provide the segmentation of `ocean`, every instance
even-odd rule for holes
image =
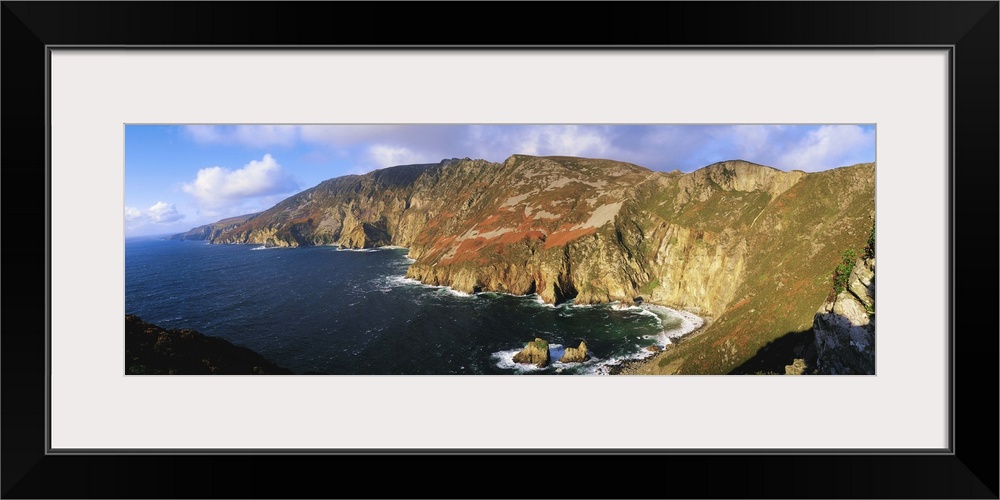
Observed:
[[[215,245],[200,241],[175,241],[156,238],[131,238],[125,240],[125,311],[164,328],[185,328],[221,338],[253,350],[296,373],[314,372],[333,375],[558,374],[602,374],[624,360],[642,358],[652,354],[646,346],[663,345],[701,325],[701,318],[660,306],[544,304],[537,295],[517,296],[494,293],[465,294],[446,287],[427,286],[404,277],[410,261],[405,248],[341,250],[336,247],[267,248],[257,245]],[[553,363],[543,369],[514,363],[511,357],[537,336],[548,341]],[[582,363],[558,363],[566,347],[576,347],[585,340],[592,359]]]

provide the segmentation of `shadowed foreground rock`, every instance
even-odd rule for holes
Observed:
[[[524,349],[513,357],[513,362],[524,364],[533,364],[541,368],[547,366],[550,360],[548,345],[547,341],[537,337],[533,342],[529,342]]]
[[[860,258],[855,264],[849,279],[847,289],[836,296],[834,300],[824,303],[816,314],[814,322],[815,340],[818,353],[818,372],[822,374],[875,374],[875,258]]]
[[[207,336],[191,330],[165,329],[143,321],[136,315],[125,315],[125,374],[168,375],[199,375],[212,374],[235,375],[277,375],[292,374],[292,371],[274,364],[248,348],[236,346],[223,339]]]

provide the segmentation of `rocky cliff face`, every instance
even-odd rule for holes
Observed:
[[[869,233],[874,212],[874,164],[862,164],[809,174],[790,172],[799,178],[792,184],[774,183],[766,191],[721,191],[710,185],[718,198],[707,197],[700,211],[677,210],[669,219],[686,228],[695,228],[713,237],[714,249],[704,249],[695,260],[681,262],[700,263],[693,274],[681,273],[676,279],[688,281],[690,297],[700,297],[709,323],[700,335],[657,356],[643,367],[642,372],[667,374],[728,373],[735,370],[779,339],[810,330],[818,306],[823,303],[831,287],[830,271],[836,267],[844,249],[862,249]],[[742,196],[742,209],[730,209],[729,204]],[[689,283],[693,276],[703,277],[704,281],[693,287]],[[692,196],[692,203],[698,203],[700,196]]]
[[[847,289],[836,295],[834,299],[826,301],[816,313],[813,325],[817,350],[817,372],[823,374],[875,374],[875,265],[874,258],[859,258],[855,264],[850,276]]]
[[[463,291],[494,290],[518,294],[537,293],[548,303],[573,298],[576,303],[630,302],[636,297],[684,308],[706,315],[718,314],[733,299],[734,282],[743,274],[747,253],[747,234],[767,204],[805,175],[800,172],[785,172],[741,161],[718,163],[687,175],[658,173],[620,162],[559,157],[541,158],[513,156],[498,169],[502,175],[481,191],[471,193],[457,212],[447,211],[441,223],[432,220],[410,248],[417,261],[409,270],[410,277],[434,284],[451,286]]]
[[[431,218],[411,245],[411,257],[417,259],[408,272],[410,277],[434,284],[447,285],[466,292],[489,290],[518,294],[537,293],[548,302],[557,302],[573,298],[579,303],[633,300],[638,284],[649,281],[644,264],[634,253],[634,226],[633,215],[636,186],[649,181],[655,174],[638,166],[617,162],[560,157],[540,158],[515,155],[500,165],[489,166],[490,175],[459,191],[456,201]]]
[[[168,239],[175,240],[206,240],[213,241],[217,239],[220,235],[241,225],[258,214],[255,213],[223,219],[214,223],[197,227],[183,233],[173,235]]]
[[[409,247],[413,260],[407,276],[430,284],[450,286],[464,292],[495,291],[517,294],[537,293],[548,303],[573,299],[576,303],[631,302],[636,298],[696,312],[712,321],[705,335],[711,343],[691,351],[669,350],[671,373],[725,373],[776,336],[809,325],[828,288],[828,272],[844,244],[863,237],[874,208],[874,163],[816,173],[786,172],[743,161],[720,162],[688,174],[654,172],[638,166],[613,160],[515,155],[500,163],[457,158],[436,164],[400,166],[326,181],[238,224],[208,233],[207,239],[216,243],[250,243],[280,246],[338,244],[349,249],[390,244]]]
[[[449,165],[453,161],[444,161],[438,164],[399,166],[362,175],[345,176],[329,180],[289,198],[238,225],[229,228],[208,240],[214,243],[243,243],[262,244],[274,247],[289,247],[338,244],[346,248],[365,248],[390,244],[406,244],[414,231],[408,218],[418,178]]]

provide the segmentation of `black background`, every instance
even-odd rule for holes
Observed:
[[[2,317],[2,494],[4,498],[186,498],[421,497],[584,498],[691,497],[740,498],[998,498],[998,328],[997,324],[998,104],[998,2],[859,2],[557,3],[544,10],[536,3],[246,3],[2,2],[2,136],[4,259],[8,265]],[[368,45],[621,44],[652,45],[903,46],[954,45],[953,265],[955,454],[927,455],[824,454],[820,455],[619,455],[547,454],[430,455],[45,455],[44,423],[47,250],[43,217],[48,217],[45,153],[45,45]],[[774,419],[801,418],[783,409],[774,408]],[[868,413],[860,407],[856,417],[862,424]]]

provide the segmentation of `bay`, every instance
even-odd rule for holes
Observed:
[[[696,327],[700,319],[664,307],[603,305],[543,304],[537,296],[516,296],[494,293],[464,294],[445,287],[430,287],[404,277],[410,262],[405,247],[352,251],[334,247],[268,248],[252,245],[214,245],[199,241],[177,241],[154,238],[132,238],[125,241],[125,311],[164,328],[188,328],[255,350],[269,360],[295,371],[338,375],[553,374],[601,374],[620,361],[648,356],[647,346],[664,344]],[[585,341],[592,357],[587,363],[555,363],[543,369],[512,363],[512,356],[537,336],[548,341],[554,362],[565,349]]]

